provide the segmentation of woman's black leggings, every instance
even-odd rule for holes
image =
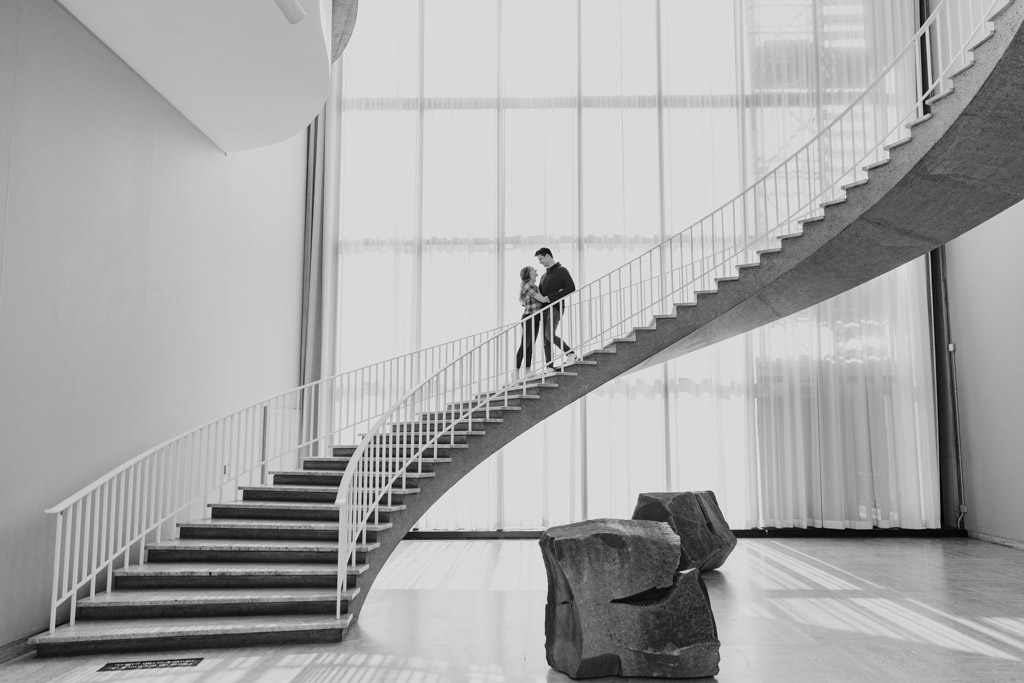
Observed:
[[[516,370],[522,367],[525,353],[526,368],[532,367],[533,346],[535,338],[540,330],[540,318],[532,314],[524,314],[522,326],[523,330],[522,336],[522,340],[516,355]]]

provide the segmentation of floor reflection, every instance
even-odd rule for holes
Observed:
[[[1024,681],[1024,603],[1020,589],[1021,551],[965,539],[786,539],[742,539],[721,570],[704,573],[722,644],[720,683],[763,681]],[[22,659],[0,666],[0,683],[75,683],[123,681],[195,682],[354,683],[475,683],[564,682],[570,679],[546,666],[544,647],[544,608],[547,580],[536,540],[497,541],[415,541],[402,543],[372,589],[359,621],[340,644],[98,656],[63,660]],[[198,667],[99,673],[105,662],[173,657],[204,656]]]

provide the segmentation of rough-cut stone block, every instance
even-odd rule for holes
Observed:
[[[539,540],[549,581],[545,625],[547,662],[554,668],[578,679],[612,675],[681,678],[712,676],[718,673],[720,645],[707,593],[697,571],[677,572],[680,540],[667,524],[649,521],[601,519],[547,529]]]
[[[632,519],[666,522],[681,539],[680,561],[678,567],[680,571],[692,568],[702,571],[720,568],[736,546],[737,541],[720,510],[715,495],[712,491],[640,494]]]

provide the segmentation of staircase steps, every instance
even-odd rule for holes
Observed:
[[[163,562],[138,565],[113,571],[115,591],[131,589],[213,588],[247,588],[256,587],[279,588],[318,587],[333,589],[337,583],[337,565],[329,563],[246,563],[194,562],[180,563]],[[347,568],[348,585],[358,585],[358,577],[368,569],[368,565],[364,563]]]
[[[539,394],[531,393],[525,393],[517,387],[506,392],[498,395],[484,403],[485,396],[474,396],[472,400],[465,401],[453,402],[446,404],[446,408],[454,410],[465,410],[471,408],[478,407],[483,408],[487,406],[495,407],[508,405],[521,407],[523,402],[527,402],[539,400],[542,398]]]
[[[927,122],[927,121],[931,120],[932,116],[931,114],[927,114],[919,118],[906,124],[905,127],[908,129],[912,129]]]
[[[426,472],[434,472],[437,465],[441,465],[453,462],[451,458],[440,458],[428,457],[432,452],[428,449],[422,457],[414,459],[407,457],[389,459],[376,463],[376,469],[386,471],[396,471],[407,465],[409,474],[415,473],[421,468]],[[337,459],[340,461],[342,472],[346,469],[352,458],[346,457]]]
[[[80,619],[111,619],[195,617],[221,617],[284,614],[336,614],[336,596],[334,587],[314,588],[191,588],[185,589],[128,589],[99,594],[79,601],[78,614]],[[353,586],[342,593],[343,609],[360,591]]]
[[[338,522],[313,521],[233,519],[205,519],[178,524],[180,539],[217,539],[323,541],[337,541]]]
[[[240,487],[239,490],[242,494],[242,502],[304,503],[328,503],[333,504],[337,497],[337,486],[322,486],[276,485],[260,486],[252,486]],[[224,508],[224,504],[215,504],[220,508],[214,516],[224,516],[229,508]],[[306,517],[298,517],[298,519],[306,519]],[[292,513],[286,513],[290,518]]]
[[[241,519],[286,519],[299,520],[338,521],[338,508],[334,504],[337,494],[337,486],[333,487],[321,487],[324,496],[329,498],[329,502],[246,501],[218,503],[210,505],[212,517],[216,519],[230,518]],[[401,505],[400,499],[405,496],[419,493],[419,489],[393,487],[391,491],[392,498],[390,505]],[[251,490],[258,487],[246,487]]]
[[[888,145],[883,146],[884,151],[891,151],[908,144],[913,140],[912,136],[907,136]]]
[[[237,647],[259,645],[280,645],[292,643],[331,642],[341,641],[345,629],[352,623],[352,614],[344,614],[340,620],[331,615],[291,616],[287,615],[222,617],[215,620],[204,618],[127,619],[82,621],[63,627],[58,632],[41,634],[34,641],[38,656],[52,656],[145,650],[179,650],[216,647]]]
[[[317,470],[330,471],[339,471],[343,472],[347,467],[348,463],[352,460],[352,456],[337,456],[339,457],[319,459],[330,462],[315,463]],[[433,466],[437,464],[443,464],[452,462],[452,458],[446,457],[433,457],[433,448],[426,450],[419,460],[428,465]],[[407,461],[409,457],[397,458],[400,463]],[[313,465],[303,468],[309,470],[313,470]]]
[[[420,448],[422,444],[412,443],[397,443],[393,444],[386,444],[388,451],[409,456],[414,455]],[[354,445],[334,446],[333,453],[333,457],[349,457],[353,455],[359,446]],[[438,451],[446,451],[450,450],[454,451],[467,448],[467,444],[457,443],[437,443],[436,447]],[[433,435],[429,433],[428,441]]]
[[[370,443],[407,444],[420,444],[433,439],[436,433],[421,434],[413,433],[393,432],[383,436],[377,436]],[[486,433],[478,430],[460,430],[456,432],[448,432],[438,435],[437,443],[458,445],[468,443],[471,436],[482,435]],[[324,460],[330,458],[305,458],[301,460]],[[347,455],[351,453],[337,453],[341,455]],[[344,448],[336,445],[335,449]],[[366,435],[360,435],[360,439]]]
[[[506,413],[520,411],[523,407],[510,405],[508,406],[497,406],[489,408],[482,408],[474,411],[464,410],[436,411],[425,412],[420,415],[420,419],[424,422],[430,422],[449,421],[459,419],[471,419],[475,423],[482,421],[504,418]],[[503,417],[498,418],[499,415]]]
[[[338,544],[335,536],[334,542],[272,539],[254,539],[188,538],[147,545],[147,558],[149,563],[164,562],[278,562],[295,563],[312,562],[337,563]],[[365,562],[368,553],[381,545],[375,541],[356,546],[357,563]],[[392,527],[389,522],[376,525],[378,532]]]
[[[418,433],[431,434],[440,430],[436,424],[432,424],[424,421],[399,423],[392,425],[392,433]],[[448,431],[460,434],[467,433],[475,433],[484,434],[485,432],[480,429],[479,425],[484,424],[499,424],[503,421],[499,418],[490,418],[488,419],[474,419],[472,426],[468,423],[464,422],[451,425],[445,427]],[[344,453],[338,453],[336,448],[335,455],[343,454],[351,456],[352,452]]]
[[[289,472],[275,472],[273,476],[274,484],[289,485],[294,484],[298,485],[339,486],[345,473],[326,470],[297,470]],[[434,477],[434,472],[407,472],[404,476],[408,479],[417,479]],[[407,454],[411,455],[415,453],[416,449],[410,449]]]
[[[955,89],[951,86],[947,86],[945,90],[925,100],[925,104],[931,105],[939,101],[952,94]]]

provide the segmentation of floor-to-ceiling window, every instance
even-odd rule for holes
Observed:
[[[859,94],[916,29],[916,0],[380,0],[361,6],[358,28],[342,60],[341,176],[337,364],[342,370],[517,320],[518,271],[545,245],[583,284],[686,227],[734,195],[807,139]],[[713,489],[733,526],[925,527],[938,525],[935,431],[924,264],[914,263],[845,295],[738,338],[613,381],[525,434],[468,476],[421,520],[421,529],[530,529],[600,516],[628,517],[640,491]]]

